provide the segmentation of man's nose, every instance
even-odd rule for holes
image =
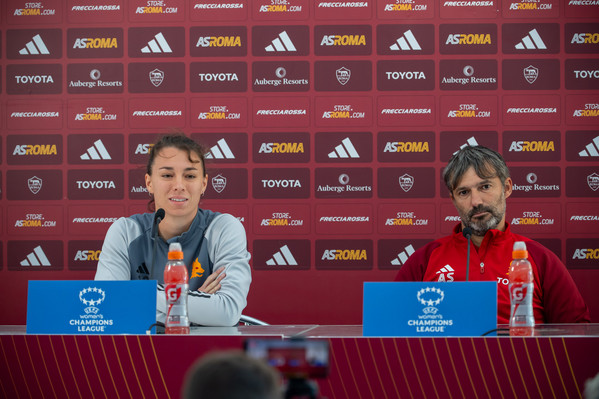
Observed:
[[[471,206],[474,208],[482,204],[483,203],[481,194],[476,190],[472,190],[471,193]]]

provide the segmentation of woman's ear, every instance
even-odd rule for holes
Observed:
[[[146,187],[148,191],[149,194],[153,194],[153,189],[151,180],[151,176],[150,175],[146,173],[145,176],[145,181]]]

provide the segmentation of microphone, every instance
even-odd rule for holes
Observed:
[[[150,274],[153,272],[156,255],[156,241],[158,234],[158,226],[159,224],[165,216],[165,212],[164,209],[160,208],[155,212],[154,219],[152,229],[152,233],[153,249],[151,269],[150,270]]]
[[[469,227],[465,227],[462,232],[464,237],[467,239],[467,253],[466,282],[468,281],[469,277],[469,271],[470,255],[471,237],[472,233],[472,229]]]
[[[165,212],[163,208],[159,208],[155,213],[154,220],[154,225],[157,229],[158,224],[163,220],[165,216]],[[154,234],[156,234],[155,232]]]

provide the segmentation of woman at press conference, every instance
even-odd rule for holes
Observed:
[[[166,302],[164,291],[164,273],[169,244],[178,241],[182,246],[189,277],[188,314],[191,323],[207,326],[232,326],[237,324],[246,305],[251,278],[245,229],[239,220],[230,214],[220,213],[200,208],[200,201],[207,188],[208,176],[205,166],[204,148],[181,132],[162,136],[152,147],[147,164],[145,178],[146,187],[150,196],[148,207],[151,212],[120,218],[111,225],[106,234],[95,275],[95,280],[137,280],[152,279],[158,281],[157,304],[157,322],[165,322]]]

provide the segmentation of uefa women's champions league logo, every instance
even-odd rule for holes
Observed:
[[[87,306],[84,310],[86,314],[97,314],[99,310],[96,306],[101,304],[105,299],[106,296],[104,291],[102,289],[95,287],[89,287],[84,289],[79,292],[79,298],[82,303]]]
[[[436,314],[439,310],[434,306],[437,306],[443,301],[444,297],[444,293],[441,289],[433,287],[425,287],[427,288],[420,289],[417,293],[417,300],[426,307],[422,311],[427,315],[432,315]]]

